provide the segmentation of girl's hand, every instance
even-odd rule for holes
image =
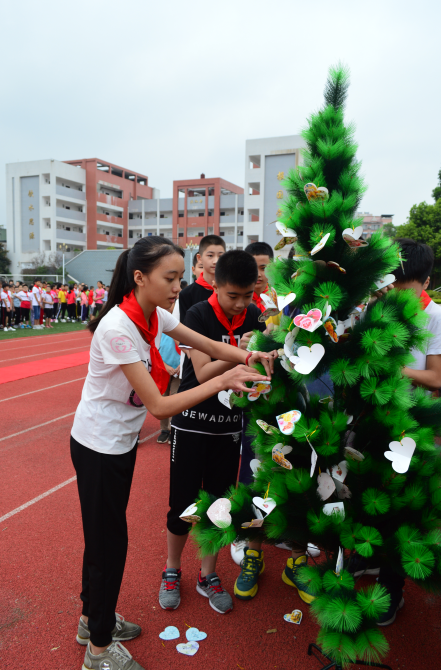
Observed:
[[[221,375],[217,378],[222,382],[222,389],[227,390],[232,389],[246,392],[250,392],[252,389],[245,386],[245,382],[270,381],[270,377],[260,375],[255,371],[244,365],[239,365]]]
[[[248,345],[251,338],[253,334],[253,330],[242,335],[241,336],[240,342],[240,346],[239,348],[243,350],[247,350]]]
[[[255,363],[260,362],[264,367],[266,372],[270,378],[274,371],[274,361],[278,355],[277,350],[268,353],[264,352],[253,352],[251,356],[248,361],[248,366],[252,367]]]
[[[167,372],[170,376],[173,376],[175,373],[175,369],[171,366],[166,363],[164,363],[164,366]]]

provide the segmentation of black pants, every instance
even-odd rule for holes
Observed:
[[[68,315],[70,319],[75,319],[76,317],[76,307],[75,303],[73,303],[67,305]]]
[[[387,588],[391,592],[403,589],[405,584],[405,579],[402,574],[400,574],[391,568],[389,567],[381,567],[378,579],[378,582],[383,586]]]
[[[241,463],[239,475],[239,482],[245,484],[249,484],[254,481],[253,474],[249,463],[256,457],[252,447],[253,437],[246,434],[248,423],[244,412],[242,420],[242,446]]]
[[[109,645],[113,639],[111,633],[115,625],[115,610],[123,576],[127,552],[128,540],[126,513],[136,458],[137,444],[130,452],[120,455],[103,454],[83,446],[72,437],[70,443],[72,461],[76,471],[81,508],[85,546],[83,561],[81,599],[83,603],[82,614],[89,617],[88,624],[93,645],[100,647]]]
[[[66,318],[65,314],[66,316],[67,303],[63,302],[62,304],[61,302],[61,309],[60,307],[61,317],[59,318],[64,319]]]
[[[240,454],[241,432],[230,435],[210,435],[171,428],[170,492],[169,503],[170,509],[167,515],[167,527],[173,534],[184,535],[189,532],[191,525],[178,517],[185,509],[196,500],[201,488],[217,497],[222,497],[230,486],[236,485]]]
[[[15,309],[14,313],[15,319],[15,325],[19,325],[22,319],[21,316],[21,308],[16,306]]]

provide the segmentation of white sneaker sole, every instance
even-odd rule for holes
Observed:
[[[209,601],[210,606],[218,613],[223,614],[224,614],[228,613],[233,610],[233,607],[225,611],[220,610],[214,606],[210,599]],[[197,583],[196,588],[197,592],[209,599],[209,596]]]
[[[179,600],[178,604],[174,607],[165,607],[159,600],[159,603],[162,609],[165,610],[173,611],[177,609],[179,607],[181,600],[181,598],[179,598]]]

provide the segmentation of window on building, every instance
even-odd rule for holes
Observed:
[[[199,213],[198,216],[200,217],[202,217],[206,214],[202,213]]]
[[[111,233],[109,231],[105,231],[105,234],[108,235]]]
[[[129,233],[129,237],[130,239],[133,238],[133,231],[130,230]]]
[[[238,231],[238,236],[243,236],[243,231]]]
[[[178,216],[179,218],[183,218],[184,216],[184,214],[183,213],[179,213]]]
[[[122,233],[118,233],[118,237],[122,237]]]
[[[245,214],[244,213],[244,211],[242,210],[238,213],[241,215]]]
[[[179,232],[178,235],[178,237],[184,237],[184,233],[183,232]]]
[[[65,229],[66,231],[70,231],[71,230],[70,227],[66,227]]]
[[[166,217],[165,216],[164,214],[160,214],[160,218],[162,219]]]
[[[163,237],[165,236],[164,233],[159,233],[161,234],[158,236]]]
[[[225,216],[225,210],[223,213],[221,210],[220,215],[221,216]]]
[[[209,211],[208,214],[208,216],[213,216],[213,212],[211,211]]]
[[[224,231],[220,231],[219,235],[222,237],[225,236],[225,232]]]
[[[152,232],[148,232],[147,236],[153,236],[153,233]]]

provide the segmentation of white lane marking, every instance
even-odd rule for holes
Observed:
[[[41,424],[34,426],[31,427],[13,434],[0,438],[0,442],[25,433],[38,428],[45,426],[62,419],[66,418],[75,414],[75,412],[72,412]]]
[[[14,343],[18,341],[21,342],[29,342],[30,338],[34,337],[39,338],[44,337],[45,340],[56,337],[62,338],[67,335],[70,335],[75,333],[84,334],[88,334],[89,331],[79,329],[76,331],[70,331],[63,333],[57,333],[49,335],[44,334],[40,335],[35,334],[30,336],[9,338],[4,340],[0,340],[4,344]]]
[[[32,343],[32,348],[40,347],[45,346],[51,346],[56,343],[51,342],[53,343],[37,344]],[[62,343],[72,341],[78,341],[78,338],[73,338],[67,339],[69,338],[63,338],[61,341]],[[10,348],[7,350],[9,354],[9,352],[15,350],[22,350],[28,348],[26,347],[16,347],[14,348]],[[28,338],[22,338],[25,339],[30,339]]]
[[[4,362],[8,363],[15,360],[20,360],[31,357],[40,356],[45,355],[41,353],[37,353],[37,354],[13,358],[12,359],[8,358],[6,359],[0,360],[0,364]],[[85,346],[87,350],[91,347],[88,343],[87,345],[83,345],[82,347],[70,348],[62,350],[57,350],[53,352],[49,352],[47,353],[57,354],[61,352],[68,351],[73,351],[79,349],[83,349]],[[49,358],[56,358],[57,356],[52,355],[54,356],[49,356]]]
[[[14,399],[21,398],[27,395],[47,390],[63,385],[75,382],[78,381],[83,380],[87,377],[83,377],[81,378],[80,378],[68,381],[48,387],[43,388],[32,391],[15,396],[7,398],[0,400],[0,402],[3,402],[8,401]]]
[[[20,512],[44,498],[76,480],[78,478],[75,476],[40,495],[8,513],[1,517],[0,518],[0,523],[6,520],[12,516]]]
[[[20,512],[39,501],[51,494],[57,491],[63,487],[75,481],[76,481],[77,477],[75,476],[71,478],[53,488],[38,496],[24,504],[1,517],[0,518],[0,523],[1,523],[16,514]],[[162,432],[159,430],[141,440],[140,439],[140,443],[144,442]]]

